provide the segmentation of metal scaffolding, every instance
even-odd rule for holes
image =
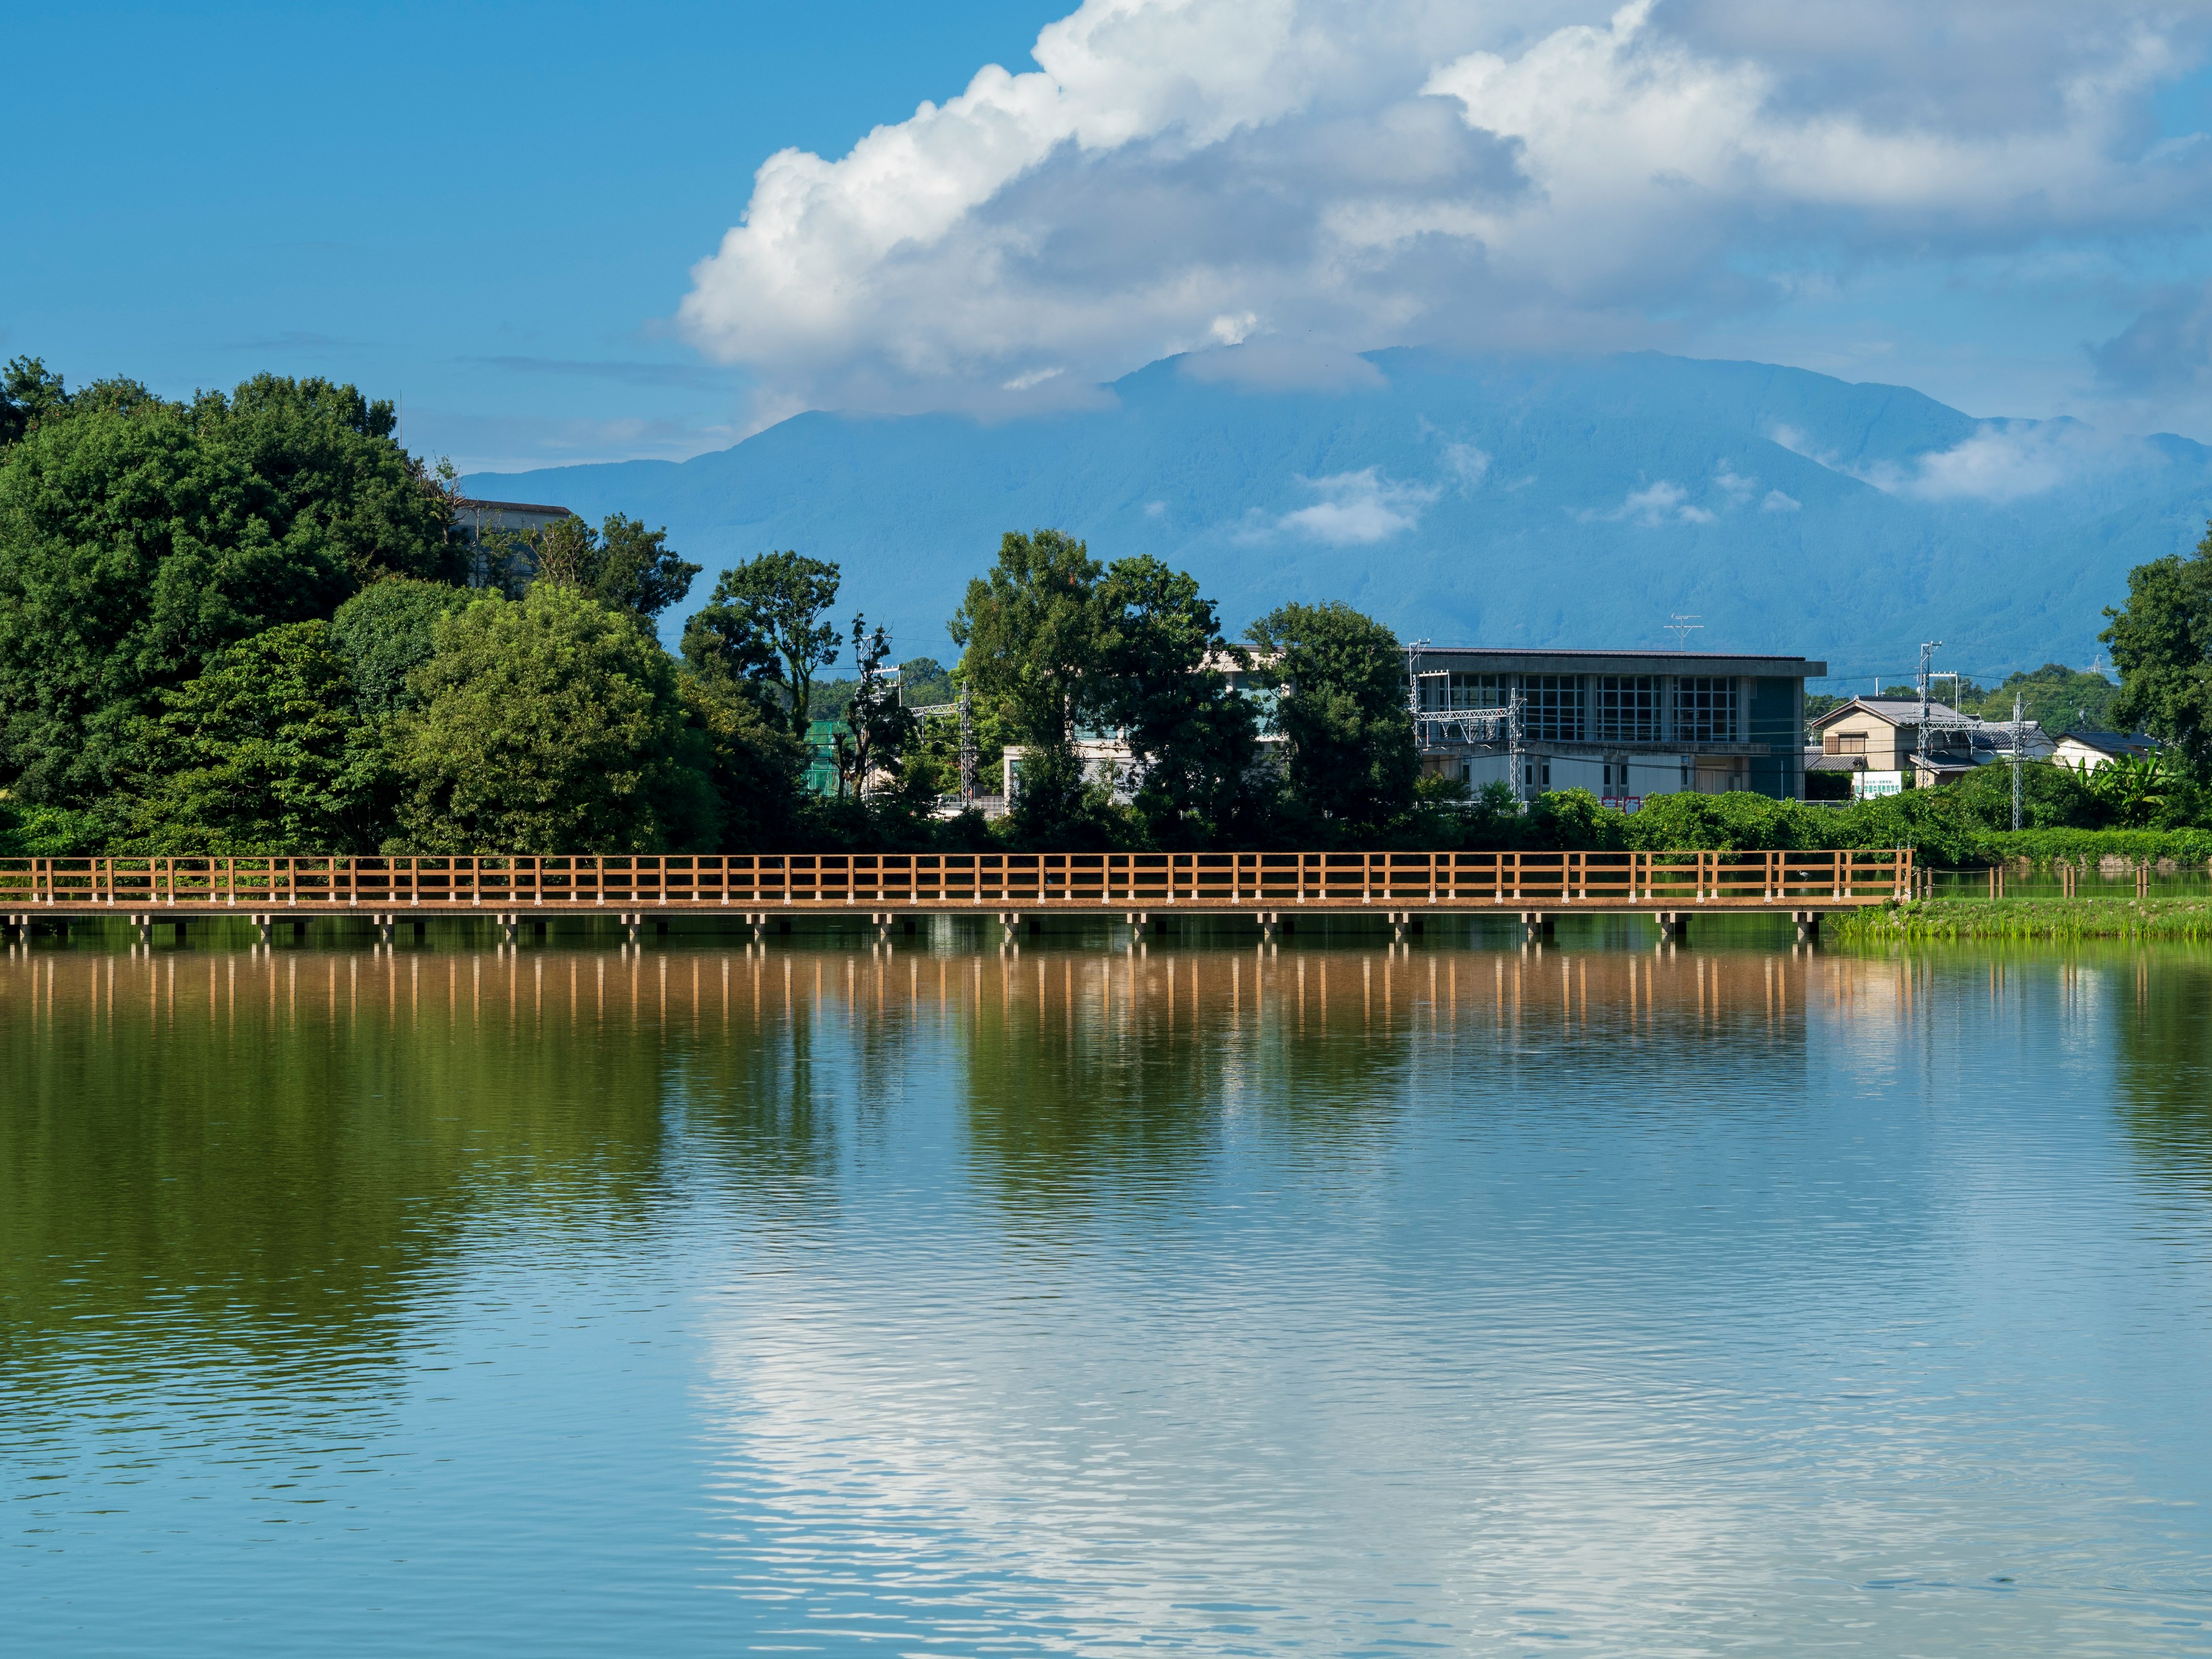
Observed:
[[[1524,753],[1525,703],[1517,688],[1503,705],[1482,708],[1451,708],[1449,671],[1426,671],[1420,665],[1430,641],[1423,640],[1407,643],[1409,709],[1419,750],[1428,752],[1459,750],[1469,754],[1495,755],[1503,750],[1508,760],[1510,781],[1516,804],[1524,808],[1531,804]],[[1436,707],[1425,706],[1423,682],[1441,683]]]

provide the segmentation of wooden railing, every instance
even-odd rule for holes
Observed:
[[[1104,854],[836,854],[464,857],[358,857],[0,859],[0,909],[46,907],[132,911],[307,907],[383,911],[406,908],[976,908],[1203,909],[1528,907],[1616,908],[1692,904],[1725,907],[1870,905],[1907,896],[1912,879],[1912,853],[1891,850],[1624,853],[1482,852]]]

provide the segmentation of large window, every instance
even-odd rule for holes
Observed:
[[[1737,683],[1729,678],[1686,677],[1676,682],[1675,738],[1683,743],[1735,741]]]
[[[1524,678],[1525,730],[1531,738],[1565,741],[1582,741],[1583,723],[1581,681],[1578,676],[1528,676]]]
[[[1451,672],[1420,675],[1421,708],[1425,711],[1447,711],[1490,709],[1502,707],[1504,700],[1498,676]]]
[[[1659,682],[1655,676],[1607,676],[1596,678],[1596,736],[1599,741],[1658,741],[1661,737]]]

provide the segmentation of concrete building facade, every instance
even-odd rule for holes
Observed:
[[[1490,782],[1513,783],[1511,756],[1503,743],[1474,741],[1449,717],[1498,714],[1519,697],[1522,726],[1520,794],[1526,799],[1547,790],[1583,787],[1612,803],[1635,804],[1646,796],[1688,791],[1717,793],[1744,789],[1782,799],[1803,799],[1804,683],[1826,675],[1826,663],[1802,658],[1662,651],[1569,651],[1421,647],[1408,654],[1409,690],[1419,717],[1425,770],[1459,778],[1477,789]]]

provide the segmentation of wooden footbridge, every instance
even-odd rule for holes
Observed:
[[[1267,939],[1305,916],[1371,916],[1402,937],[1431,916],[1509,915],[1537,936],[1563,915],[1643,914],[1677,937],[1693,915],[1788,914],[1808,936],[1822,915],[1904,899],[1914,881],[1910,849],[1728,852],[1370,852],[787,854],[459,857],[334,857],[0,858],[0,910],[10,932],[76,918],[125,917],[148,939],[155,927],[219,917],[247,918],[262,930],[319,917],[356,917],[390,940],[395,927],[444,917],[494,921],[507,939],[562,916],[618,919],[634,940],[643,926],[684,915],[735,920],[760,936],[803,916],[867,920],[883,937],[932,913],[991,916],[1010,936],[1050,916],[1115,917],[1140,927],[1179,916],[1245,917]]]

